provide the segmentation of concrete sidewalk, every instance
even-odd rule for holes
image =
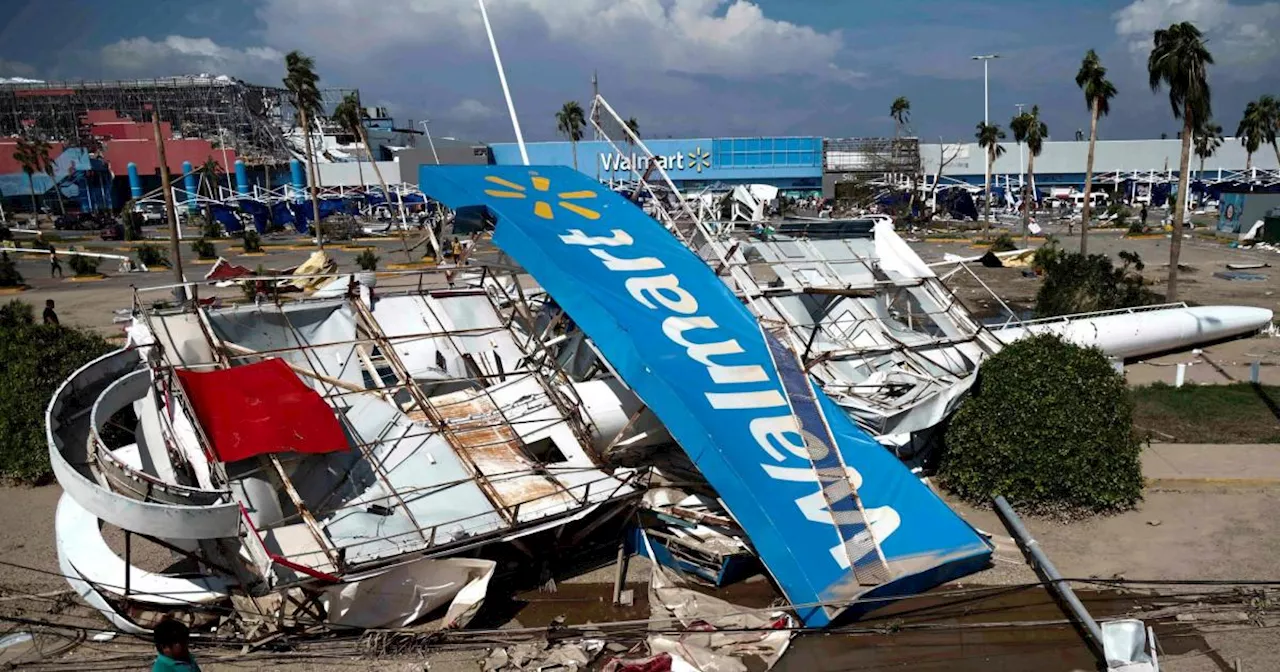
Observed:
[[[1280,486],[1280,444],[1181,444],[1153,443],[1142,452],[1142,469],[1150,487],[1192,485]]]

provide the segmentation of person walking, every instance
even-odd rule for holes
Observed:
[[[1148,211],[1147,204],[1144,203],[1141,208],[1140,213],[1140,219],[1141,225],[1145,231],[1147,225],[1148,215]]]
[[[57,257],[56,252],[52,244],[50,244],[49,249],[50,268],[51,278],[53,278],[55,274],[60,278],[64,277],[62,267]]]
[[[51,299],[46,300],[46,301],[43,313],[43,324],[56,326],[60,325],[59,319],[55,311],[55,302]]]

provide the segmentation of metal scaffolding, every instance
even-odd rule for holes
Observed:
[[[153,79],[6,83],[0,84],[0,134],[11,135],[33,132],[47,139],[77,146],[92,146],[96,144],[83,117],[89,110],[113,110],[121,117],[144,123],[156,111],[162,121],[171,123],[176,136],[200,139],[235,147],[248,165],[283,162],[292,156],[285,138],[285,130],[294,125],[294,112],[285,88],[256,85],[226,77],[188,76]],[[352,89],[322,89],[322,103],[326,116]],[[330,122],[326,117],[319,121],[326,130]]]

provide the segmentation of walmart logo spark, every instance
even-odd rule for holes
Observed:
[[[697,173],[701,173],[703,169],[711,167],[711,155],[699,146],[695,150],[687,155],[690,160],[690,166],[695,169]]]
[[[571,201],[594,199],[598,195],[594,192],[586,190],[556,193],[552,199],[550,190],[551,180],[530,171],[530,188],[493,175],[484,177],[486,181],[504,187],[504,189],[486,189],[484,193],[495,198],[520,199],[532,199],[534,203],[534,214],[540,218],[554,221],[555,215],[552,205],[552,200],[561,208],[589,220],[599,219],[601,213]]]

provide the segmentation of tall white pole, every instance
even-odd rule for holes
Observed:
[[[424,128],[436,165],[440,164],[439,158],[429,129],[429,120],[422,120],[420,123]]]
[[[989,82],[988,71],[989,59],[983,59],[984,69],[984,123],[989,123]]]
[[[1025,178],[1025,172],[1024,161],[1025,163],[1024,151],[1022,143],[1018,143],[1019,151],[1019,186],[1020,190],[1024,186]],[[1016,104],[1019,116],[1022,115],[1025,104]]]
[[[523,164],[527,166],[530,162],[512,98],[509,89],[495,39],[483,0],[477,0],[493,55],[495,64],[506,101]]]

